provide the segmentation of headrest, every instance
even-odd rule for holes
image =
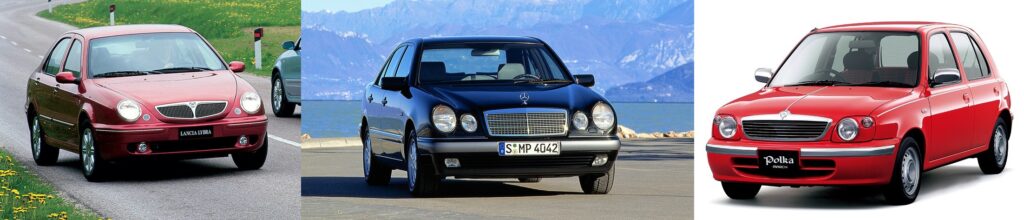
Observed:
[[[444,79],[446,73],[447,75],[445,64],[442,62],[421,62],[419,73],[419,77],[421,81],[440,81]]]
[[[501,66],[498,72],[498,79],[512,79],[517,76],[525,74],[525,70],[522,64],[520,63],[508,63],[503,66]]]
[[[854,40],[849,43],[849,48],[874,48],[878,45],[872,40]]]
[[[909,69],[914,70],[919,70],[920,68],[920,51],[916,51],[909,54],[906,61]]]
[[[847,70],[869,70],[874,69],[874,64],[872,60],[870,55],[865,52],[861,51],[853,51],[848,53],[844,56],[843,61],[844,65]]]

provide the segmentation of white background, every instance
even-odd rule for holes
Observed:
[[[757,90],[764,85],[754,80],[753,71],[760,67],[777,68],[792,48],[813,28],[848,23],[875,21],[936,21],[960,24],[973,28],[987,45],[1000,74],[1009,84],[1012,97],[1021,100],[1024,96],[1024,7],[1017,1],[899,1],[895,0],[870,1],[745,1],[700,0],[696,2],[696,31],[695,154],[695,219],[741,219],[750,217],[760,219],[895,219],[901,217],[917,218],[931,216],[941,219],[978,218],[1019,219],[1024,216],[1024,208],[1019,201],[1024,194],[1024,154],[1022,129],[1011,136],[1008,167],[999,175],[983,175],[973,158],[925,173],[916,203],[904,206],[886,206],[881,194],[870,188],[810,187],[796,188],[763,187],[755,200],[743,201],[730,200],[721,189],[720,183],[714,180],[708,167],[704,145],[710,136],[711,120],[717,108],[736,98]],[[1012,106],[1017,120],[1014,127],[1022,128],[1022,106]]]

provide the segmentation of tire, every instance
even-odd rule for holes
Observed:
[[[363,167],[365,181],[370,185],[388,185],[390,182],[392,169],[386,167],[375,158],[372,153],[372,146],[367,132],[364,132],[363,138]]]
[[[419,160],[416,136],[413,130],[408,130],[406,133],[405,143],[406,155],[406,167],[408,183],[407,184],[410,192],[413,196],[422,197],[434,196],[438,191],[441,180],[441,177],[435,175],[429,161],[423,161]]]
[[[79,134],[80,140],[79,155],[81,162],[81,167],[84,177],[90,182],[101,182],[106,180],[111,165],[103,159],[101,151],[96,149],[94,131],[91,125],[87,120],[79,124],[81,128]]]
[[[989,143],[990,148],[978,156],[978,160],[979,166],[984,174],[998,174],[1002,172],[1006,164],[1008,157],[1008,136],[1006,130],[1005,122],[1001,118],[998,119],[994,128],[993,129],[993,133]]]
[[[583,175],[579,177],[580,184],[582,189],[585,194],[605,194],[609,193],[612,188],[614,182],[615,166],[613,163],[612,166],[608,172],[603,174],[591,174]]]
[[[741,183],[729,182],[721,182],[722,187],[724,191],[730,199],[743,200],[747,200],[755,198],[759,191],[762,185],[756,184]]]
[[[233,153],[231,156],[233,161],[239,169],[244,170],[256,170],[261,168],[265,163],[266,159],[269,149],[268,138],[264,138],[263,145],[259,149],[254,152],[237,153]]]
[[[273,111],[275,116],[280,117],[288,117],[294,114],[295,103],[289,102],[285,93],[283,86],[283,80],[279,77],[274,77],[274,80],[272,84],[271,102]]]
[[[37,165],[44,166],[56,164],[59,154],[59,150],[45,143],[45,136],[39,123],[39,116],[35,115],[32,115],[32,120],[30,124],[30,140],[34,161]]]
[[[892,176],[889,184],[884,187],[884,195],[887,202],[893,205],[905,205],[914,202],[919,193],[922,168],[922,164],[920,148],[914,139],[906,136],[901,142],[899,150],[895,160]]]
[[[522,183],[536,183],[541,181],[541,178],[518,178],[518,181]]]

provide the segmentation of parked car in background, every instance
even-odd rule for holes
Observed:
[[[614,177],[614,164],[620,145],[616,132],[616,117],[612,106],[600,95],[589,88],[595,83],[592,75],[572,75],[550,47],[539,39],[526,37],[435,37],[409,40],[397,46],[381,69],[376,80],[366,87],[360,127],[363,144],[363,163],[365,180],[372,185],[387,185],[393,169],[407,170],[408,190],[416,196],[436,194],[442,180],[449,176],[460,178],[517,178],[522,182],[537,182],[546,177],[578,177],[583,192],[589,194],[605,194],[611,190]]]
[[[145,160],[168,158],[179,159],[230,156],[240,169],[259,169],[264,163],[268,153],[267,130],[267,118],[264,114],[260,97],[252,86],[235,74],[245,70],[244,63],[235,61],[227,65],[205,39],[191,29],[175,25],[123,25],[81,29],[64,33],[51,48],[38,68],[33,71],[28,81],[25,111],[31,134],[31,145],[34,161],[41,166],[55,164],[60,149],[80,154],[82,173],[90,181],[103,180],[110,171],[111,162],[130,159]]]
[[[999,174],[1006,165],[1012,118],[1008,85],[1000,76],[989,50],[973,30],[959,25],[930,22],[879,22],[841,25],[812,30],[775,72],[763,68],[755,71],[755,79],[766,84],[762,89],[722,106],[714,116],[713,137],[706,145],[708,160],[715,179],[720,181],[726,194],[733,199],[749,199],[755,197],[762,185],[785,186],[842,186],[881,185],[886,199],[891,204],[909,204],[918,196],[923,172],[975,156],[984,174]]]
[[[300,56],[301,46],[301,37],[295,41],[286,41],[281,45],[285,51],[276,59],[271,79],[272,80],[271,95],[272,109],[275,116],[280,117],[293,116],[296,105],[301,105],[301,60]]]

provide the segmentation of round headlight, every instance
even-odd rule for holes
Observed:
[[[731,116],[718,116],[715,120],[717,124],[719,134],[724,138],[729,138],[733,137],[736,133],[737,127],[737,123],[735,119]]]
[[[253,114],[257,113],[262,104],[262,102],[258,94],[254,92],[247,92],[242,95],[243,96],[239,99],[242,110],[249,114]]]
[[[859,129],[856,120],[849,118],[843,118],[839,123],[837,127],[837,131],[841,139],[848,141],[853,140],[857,136]]]
[[[443,105],[438,105],[433,108],[432,113],[432,121],[435,127],[440,131],[444,133],[448,133],[453,131],[456,127],[456,116],[454,112],[450,107]]]
[[[610,129],[614,124],[615,120],[615,116],[611,106],[603,102],[599,102],[595,104],[591,112],[593,119],[594,123],[599,129],[606,130]]]
[[[587,127],[589,123],[589,119],[587,118],[586,114],[580,111],[578,111],[574,113],[572,121],[575,128],[579,130],[585,130]]]
[[[470,133],[475,132],[477,128],[477,122],[475,118],[475,117],[469,114],[463,114],[460,118],[461,125],[464,130]]]
[[[873,118],[869,117],[864,117],[861,119],[861,123],[864,128],[868,128],[872,127],[874,123]]]
[[[117,112],[119,116],[123,119],[128,122],[134,122],[141,116],[142,112],[140,105],[136,101],[126,99],[119,102],[116,107]]]

